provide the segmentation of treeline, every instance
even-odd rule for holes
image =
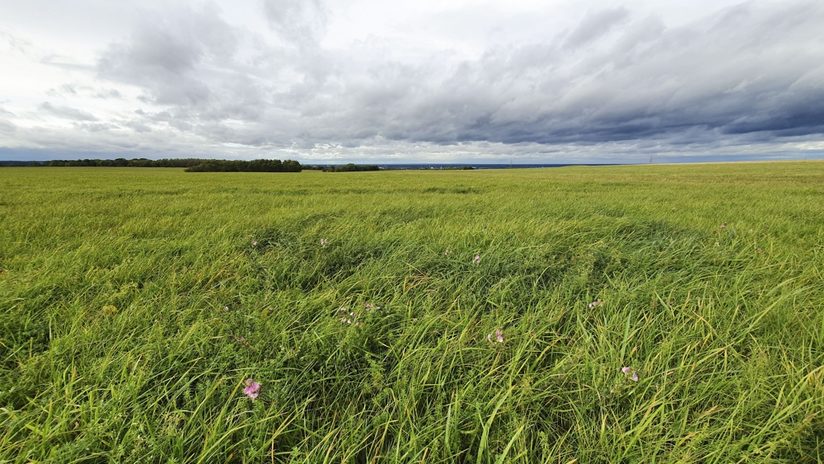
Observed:
[[[299,172],[303,169],[299,162],[292,160],[274,160],[262,159],[250,161],[220,160],[191,158],[177,159],[164,159],[154,160],[143,158],[128,159],[122,158],[115,159],[89,159],[67,160],[33,161],[0,161],[0,166],[37,166],[60,167],[145,167],[168,168],[184,168],[190,172],[238,172],[242,171],[251,172]]]
[[[191,172],[299,172],[303,169],[299,161],[289,160],[282,161],[278,160],[259,159],[250,161],[228,160],[207,160],[195,165],[187,167],[184,171]]]
[[[378,165],[359,165],[351,163],[342,165],[326,166],[321,167],[322,171],[327,172],[344,172],[367,171],[377,171],[381,169]]]
[[[143,158],[128,159],[122,158],[115,159],[88,159],[66,160],[32,161],[25,161],[11,162],[7,165],[27,166],[80,167],[170,167],[183,168],[193,166],[208,161],[205,159],[187,158],[183,159],[166,159],[154,160]]]
[[[87,159],[36,161],[0,161],[0,166],[37,166],[60,167],[113,167],[184,168],[188,172],[299,172],[303,170],[320,170],[326,172],[342,172],[375,171],[386,169],[433,169],[433,167],[405,165],[397,167],[382,167],[378,165],[360,164],[351,163],[339,165],[304,165],[294,160],[260,159],[250,161],[191,158],[180,158],[158,159],[136,158],[130,159],[118,158],[116,159]],[[440,167],[437,169],[473,169],[468,166],[451,166],[449,167]]]

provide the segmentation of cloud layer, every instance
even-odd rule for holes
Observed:
[[[677,22],[678,11],[663,12],[638,4],[565,9],[560,21],[540,7],[513,12],[496,5],[483,14],[459,3],[449,10],[422,9],[396,30],[381,29],[381,10],[353,6],[336,10],[318,0],[268,0],[248,5],[248,21],[238,20],[211,3],[138,10],[125,32],[92,51],[53,53],[21,33],[2,33],[3,53],[56,70],[49,89],[0,95],[0,145],[6,149],[144,153],[149,155],[187,153],[252,157],[267,154],[324,160],[442,161],[515,158],[531,161],[631,161],[653,156],[733,155],[737,153],[770,156],[824,152],[824,49],[824,4],[817,1],[747,2],[718,9],[704,8],[703,15]]]

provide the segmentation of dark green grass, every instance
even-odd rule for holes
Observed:
[[[0,462],[685,462],[819,462],[824,456],[824,162],[484,171],[263,174],[242,173],[190,174],[171,169],[8,168],[0,176]],[[252,377],[263,385],[255,402],[242,395],[244,379]],[[630,365],[640,375],[637,384],[620,371]],[[497,329],[503,330],[504,343],[486,340]]]

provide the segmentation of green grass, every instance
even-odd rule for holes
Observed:
[[[0,172],[0,462],[423,462],[428,463],[597,462],[821,462],[824,450],[824,162],[802,162],[482,171],[264,174],[242,173],[185,173],[175,169],[9,168]],[[254,401],[243,396],[243,381],[251,376],[262,384],[261,396]],[[486,340],[497,327],[505,333],[503,344]],[[620,371],[630,365],[640,375],[637,384]],[[341,306],[355,313],[352,325],[342,321]],[[367,312],[366,303],[382,306]]]

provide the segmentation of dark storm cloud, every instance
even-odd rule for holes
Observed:
[[[678,138],[679,134],[694,130],[741,134],[768,131],[774,136],[824,133],[820,102],[824,96],[824,35],[819,30],[824,21],[822,3],[804,2],[769,8],[747,3],[706,20],[670,30],[653,21],[636,21],[614,30],[598,47],[591,47],[584,58],[551,43],[488,51],[480,60],[462,65],[448,78],[414,91],[427,97],[401,108],[398,120],[411,121],[387,134],[394,138],[443,142],[488,140],[509,143],[607,142],[652,137]],[[570,36],[579,44],[605,38],[604,32],[596,37],[589,33],[625,16],[614,12],[586,18]]]
[[[367,145],[375,140],[415,143],[456,144],[471,142],[561,144],[591,144],[650,139],[655,146],[682,146],[698,141],[709,147],[723,145],[727,139],[743,143],[824,133],[824,110],[816,103],[824,100],[824,4],[815,0],[774,4],[745,3],[682,26],[668,27],[659,19],[620,8],[589,12],[571,29],[558,32],[554,39],[517,45],[500,44],[471,60],[456,60],[452,55],[432,53],[427,59],[390,58],[378,44],[362,43],[349,49],[329,51],[320,46],[329,16],[319,1],[264,0],[265,17],[282,42],[273,44],[225,22],[215,9],[180,10],[147,19],[126,41],[110,45],[96,66],[101,77],[141,88],[144,101],[165,108],[135,115],[133,129],[147,131],[157,123],[218,142],[262,146]]]
[[[41,110],[54,116],[64,119],[79,121],[97,121],[96,117],[90,113],[74,108],[66,106],[54,105],[49,102],[45,102],[40,105]]]

